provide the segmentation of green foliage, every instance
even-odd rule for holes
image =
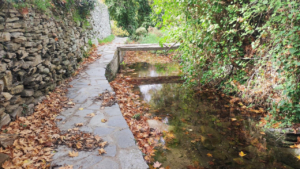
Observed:
[[[136,1],[134,0],[126,0],[128,1],[120,0],[106,0],[105,2],[108,7],[111,18],[117,22],[117,26],[120,27],[121,27],[127,31],[130,35],[134,33],[134,32],[138,26],[137,19],[137,12],[138,5]]]
[[[149,4],[148,0],[106,0],[105,2],[108,7],[110,15],[113,20],[117,22],[117,26],[122,28],[127,31],[132,36],[137,28],[142,26],[147,28],[148,26],[152,26],[154,25],[151,20],[150,16],[152,11]]]
[[[131,117],[134,119],[135,119],[139,120],[141,115],[138,113],[136,114],[135,114]]]
[[[142,27],[138,28],[135,32],[138,36],[143,36],[147,34],[147,32],[146,28]]]
[[[45,1],[41,0],[32,0],[33,5],[34,5],[38,10],[45,11],[49,8],[51,7],[51,3],[50,5],[51,0],[43,0]]]
[[[45,11],[49,8],[51,7],[51,0],[26,0],[28,1],[22,0],[6,0],[6,2],[13,4],[14,7],[18,9],[32,6],[32,7],[44,12]]]
[[[300,4],[298,0],[290,0],[286,1],[276,0],[236,0],[226,1],[216,0],[210,1],[188,0],[171,2],[167,0],[155,0],[153,5],[157,15],[161,14],[163,20],[160,24],[170,31],[168,35],[162,39],[162,42],[181,42],[180,50],[183,69],[187,81],[194,85],[218,87],[229,93],[240,95],[247,104],[253,104],[269,108],[275,118],[282,121],[284,126],[300,120],[300,106],[299,102],[300,94],[299,78],[300,72]]]
[[[99,44],[103,44],[111,42],[115,39],[115,37],[112,33],[112,35],[110,35],[102,40],[98,39]]]
[[[143,27],[148,28],[150,26],[154,26],[152,21],[150,17],[152,12],[151,6],[149,4],[148,0],[137,0],[137,1],[139,5],[138,9],[137,10],[138,16],[137,14],[137,19],[138,25],[139,27]]]
[[[93,45],[92,40],[90,38],[88,41],[89,46],[92,47]]]
[[[161,38],[152,33],[150,33],[144,37],[140,38],[139,43],[144,44],[150,43],[154,43],[158,44],[160,39]]]
[[[54,13],[52,14],[60,15],[61,11],[63,11],[65,15],[66,14],[71,14],[75,22],[82,22],[83,27],[85,27],[89,25],[87,18],[92,10],[93,10],[95,6],[96,0],[83,0],[85,1],[79,0],[4,0],[5,3],[11,4],[16,8],[18,9],[28,7],[33,7],[33,9],[36,9],[46,13],[47,14],[50,10]]]

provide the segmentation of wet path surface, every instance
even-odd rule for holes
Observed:
[[[70,84],[74,87],[68,89],[69,91],[67,95],[76,104],[74,108],[69,108],[61,112],[61,115],[56,118],[63,119],[57,124],[61,131],[65,131],[76,127],[75,124],[79,123],[83,123],[83,127],[78,127],[80,131],[92,133],[101,136],[109,145],[105,148],[106,154],[99,156],[97,149],[90,151],[79,151],[79,157],[69,157],[68,153],[73,150],[65,146],[59,146],[53,158],[52,166],[73,165],[74,169],[80,168],[85,169],[146,169],[148,167],[142,156],[142,154],[135,143],[134,137],[129,129],[127,124],[123,117],[118,105],[117,103],[111,107],[100,108],[101,104],[99,100],[95,101],[94,98],[106,90],[113,91],[105,77],[105,66],[112,60],[117,46],[125,43],[126,39],[124,38],[117,38],[110,44],[98,47],[98,53],[102,55],[100,59],[89,65],[86,70],[82,71]],[[86,117],[87,114],[95,113],[95,117]],[[107,119],[107,123],[102,123],[100,119]]]
[[[142,83],[133,82],[135,92],[140,94],[140,99],[146,103],[152,116],[159,120],[151,120],[150,127],[162,130],[170,130],[160,140],[162,147],[158,147],[153,160],[161,162],[163,167],[174,169],[183,169],[187,168],[192,169],[212,168],[225,169],[234,169],[238,168],[261,169],[271,168],[284,169],[300,168],[300,161],[296,158],[300,153],[298,149],[285,148],[277,144],[278,139],[270,134],[264,131],[258,125],[259,116],[250,114],[241,108],[241,102],[237,101],[233,102],[231,98],[213,90],[198,90],[185,86],[181,83],[167,83],[163,79],[159,79],[155,82],[152,81],[153,77],[159,77],[179,75],[177,68],[174,64],[159,64],[135,63],[123,67],[123,74],[132,78],[141,78],[145,81]]]

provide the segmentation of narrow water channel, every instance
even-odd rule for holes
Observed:
[[[284,169],[300,168],[300,164],[296,156],[300,154],[298,150],[280,147],[275,142],[277,139],[262,131],[258,124],[259,117],[252,116],[230,106],[230,98],[221,93],[209,89],[201,90],[196,90],[179,83],[162,79],[168,76],[180,76],[179,64],[175,62],[160,64],[138,63],[123,66],[123,75],[133,78],[143,78],[143,83],[134,84],[136,92],[140,94],[140,98],[150,106],[149,111],[155,119],[159,119],[162,124],[155,126],[162,130],[169,130],[159,141],[163,146],[157,150],[154,157],[154,161],[159,161],[164,168],[178,169],[191,168],[204,168],[233,169],[237,168],[256,169],[271,169],[286,168]],[[162,77],[161,79],[156,77]]]

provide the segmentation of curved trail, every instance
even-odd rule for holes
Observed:
[[[117,38],[110,44],[98,47],[98,53],[102,55],[100,59],[91,64],[83,71],[70,83],[73,87],[69,89],[67,96],[76,103],[75,107],[62,111],[60,116],[56,117],[58,118],[64,119],[57,124],[61,131],[64,131],[75,127],[75,123],[83,123],[83,127],[78,128],[82,131],[89,132],[102,137],[104,141],[108,141],[109,145],[105,148],[106,154],[99,156],[97,148],[91,152],[79,151],[79,157],[69,157],[68,153],[73,150],[65,146],[59,146],[54,156],[51,166],[72,165],[74,169],[145,169],[149,167],[144,160],[141,152],[135,143],[134,138],[126,122],[123,117],[118,104],[111,107],[106,107],[102,110],[100,109],[101,101],[94,101],[94,98],[106,90],[113,91],[105,77],[105,68],[113,58],[116,48],[125,43],[126,38]],[[86,117],[86,114],[94,113],[95,117]],[[103,118],[107,119],[106,123],[100,122]]]

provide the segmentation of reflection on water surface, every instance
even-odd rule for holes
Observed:
[[[264,133],[257,125],[255,118],[248,116],[245,112],[241,112],[237,109],[230,107],[229,98],[221,94],[211,90],[199,91],[194,90],[179,83],[160,83],[158,80],[157,84],[148,84],[138,85],[134,88],[139,91],[141,98],[150,105],[150,111],[153,116],[161,117],[161,121],[171,126],[172,130],[168,135],[161,139],[162,144],[166,144],[166,148],[159,148],[156,153],[155,160],[161,162],[165,168],[170,167],[171,169],[192,168],[221,168],[227,169],[244,168],[248,169],[283,168],[300,168],[300,164],[295,156],[300,153],[295,150],[279,147],[274,143],[277,138],[273,138],[269,135]],[[168,64],[152,65],[145,63],[140,63],[128,66],[131,71],[124,74],[133,78],[140,77],[172,76],[180,74],[178,70],[179,67],[177,63]]]

